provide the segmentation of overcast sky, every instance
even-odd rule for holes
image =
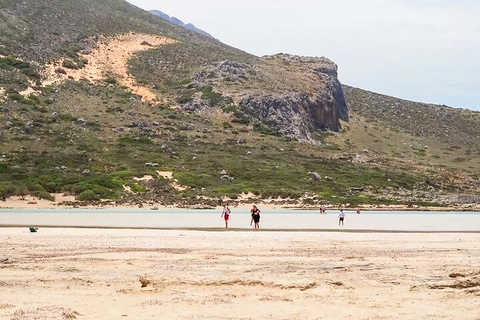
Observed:
[[[157,9],[186,23],[191,23],[227,44],[258,56],[281,52],[309,56],[324,56],[334,61],[339,66],[339,78],[342,83],[368,90],[410,100],[443,104],[453,107],[480,110],[480,1],[476,0],[245,0],[239,1],[219,0],[126,0],[145,10]]]

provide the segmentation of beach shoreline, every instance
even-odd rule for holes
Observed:
[[[67,208],[78,208],[93,209],[116,208],[122,209],[133,208],[139,208],[138,205],[128,204],[121,204],[111,201],[103,201],[99,204],[95,205],[83,205],[79,202],[76,202],[74,196],[59,193],[54,195],[56,201],[51,201],[28,196],[23,200],[18,197],[10,197],[0,202],[0,209],[25,209],[29,208],[44,209]],[[386,206],[376,205],[361,205],[353,207],[330,205],[322,206],[327,210],[337,210],[341,209],[354,210],[358,208],[362,211],[456,211],[460,212],[465,211],[480,211],[480,204],[469,204],[465,205],[438,207],[409,206],[403,205],[390,205]],[[254,203],[266,209],[319,210],[321,205],[316,206],[297,204],[282,204],[285,199],[275,200],[265,200],[254,202],[247,199],[239,203],[235,201],[227,199],[224,201],[231,203],[232,208],[246,210],[251,208]],[[221,205],[216,206],[194,205],[189,206],[181,205],[173,205],[167,206],[159,204],[142,204],[140,208],[156,210],[174,209],[222,209]]]

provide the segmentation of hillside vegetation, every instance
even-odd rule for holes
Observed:
[[[0,1],[0,165],[0,195],[4,197],[28,193],[53,200],[51,194],[61,192],[75,195],[82,204],[103,200],[137,204],[216,205],[225,197],[241,202],[241,195],[249,194],[251,201],[281,197],[285,203],[352,205],[367,204],[435,205],[480,204],[480,140],[480,113],[406,101],[340,85],[337,79],[337,65],[325,58],[311,58],[280,55],[258,58],[173,24],[122,1],[31,0],[27,1]],[[164,172],[173,172],[173,179],[164,178]]]

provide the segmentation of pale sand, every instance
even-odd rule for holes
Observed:
[[[170,319],[470,319],[480,319],[480,234],[404,234],[273,232],[233,232],[73,229],[54,229],[42,228],[36,233],[29,233],[28,229],[6,228],[0,230],[0,319]],[[142,275],[153,282],[142,289],[139,279]]]
[[[47,209],[67,207],[62,204],[65,202],[75,202],[75,196],[62,194],[62,193],[51,194],[55,197],[55,201],[51,201],[30,196],[26,196],[24,200],[21,199],[17,196],[10,197],[3,201],[0,201],[0,209],[12,208],[17,209],[29,208],[36,209]],[[256,202],[260,204],[262,209],[277,209],[282,208],[282,205],[277,204],[283,200],[278,198],[276,201],[268,200],[265,202]],[[114,202],[105,200],[101,208],[131,208],[135,206],[131,206],[125,205],[118,205]],[[252,204],[246,203],[241,204],[237,204],[231,207],[236,209],[249,210],[252,206]],[[175,207],[177,206],[166,206],[159,204],[149,205],[145,204],[144,208],[153,207],[161,209],[166,209]],[[172,179],[172,184],[175,188],[182,189],[183,187],[176,184],[176,180]],[[98,208],[100,207],[91,205],[89,206],[82,206],[82,208]],[[143,180],[149,179],[149,176],[136,179]],[[221,211],[222,207],[220,205],[216,208]],[[244,201],[248,200],[247,197],[243,197]],[[229,203],[229,200],[225,201]]]
[[[59,204],[66,201],[68,202],[75,201],[75,196],[71,196],[60,193],[56,194],[51,194],[55,197],[55,201],[51,201],[30,196],[26,196],[24,200],[23,200],[16,196],[7,198],[5,201],[0,201],[0,208],[13,208],[17,209],[24,208],[36,208],[40,209],[55,208],[59,208]]]

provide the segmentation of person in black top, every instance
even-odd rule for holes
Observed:
[[[250,224],[251,226],[253,222],[254,224],[254,228],[257,229],[259,228],[260,214],[260,210],[256,207],[258,206],[254,205],[253,206],[251,210],[251,220]]]

